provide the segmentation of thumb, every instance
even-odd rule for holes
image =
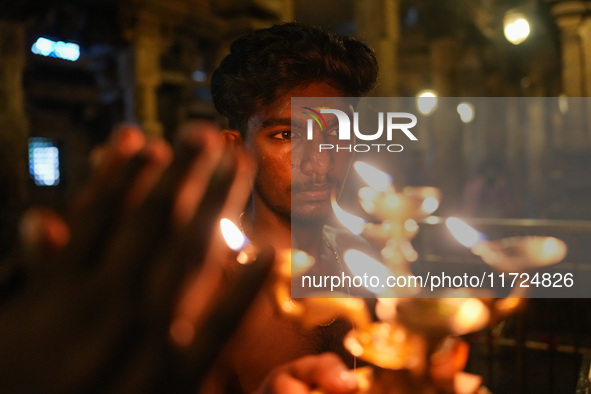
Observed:
[[[21,243],[23,244],[26,255],[31,261],[45,260],[53,257],[68,243],[70,236],[70,231],[68,226],[64,220],[54,211],[44,207],[34,207],[27,210],[22,217],[20,222],[19,229]]]

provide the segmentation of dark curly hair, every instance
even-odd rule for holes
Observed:
[[[373,89],[377,80],[378,66],[374,52],[366,45],[352,36],[332,34],[316,28],[297,23],[285,23],[256,31],[236,40],[232,45],[229,53],[223,60],[212,76],[211,85],[213,101],[218,112],[229,120],[229,126],[243,133],[246,128],[246,123],[252,115],[295,87],[316,82],[324,82],[342,91],[349,96],[354,97],[363,96]]]

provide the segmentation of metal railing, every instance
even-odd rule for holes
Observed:
[[[589,383],[589,361],[591,357],[591,299],[530,299],[524,311],[484,331],[465,337],[471,345],[471,353],[467,370],[483,376],[487,387],[494,393],[568,393],[587,394],[591,391]],[[537,235],[554,236],[566,242],[569,251],[564,261],[560,263],[560,268],[575,272],[591,271],[591,221],[531,219],[471,218],[464,221],[493,239],[516,236]],[[421,231],[413,242],[419,254],[418,264],[425,266],[435,265],[458,266],[482,262],[467,249],[459,244],[449,233],[442,217],[429,217],[421,222]]]

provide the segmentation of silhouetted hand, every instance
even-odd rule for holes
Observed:
[[[336,355],[332,353],[325,353],[320,355],[312,355],[303,357],[286,364],[279,366],[272,371],[255,394],[309,394],[313,393],[336,394],[349,394],[357,392],[358,388],[358,383],[354,374],[348,370],[340,358]]]
[[[236,187],[237,171],[245,166],[246,159],[238,153],[225,151],[216,133],[206,130],[188,132],[173,159],[170,147],[160,140],[146,140],[139,130],[129,126],[117,133],[101,155],[100,165],[88,186],[72,206],[73,215],[67,223],[51,212],[41,211],[30,214],[25,230],[29,232],[29,263],[25,283],[0,302],[0,392],[7,393],[193,393],[196,389],[265,279],[272,259],[272,252],[263,252],[255,263],[242,267],[234,282],[226,284],[223,296],[199,318],[200,324],[196,327],[189,321],[175,316],[176,305],[188,276],[203,265],[213,232],[218,228],[218,217],[223,206],[236,193],[245,193]]]

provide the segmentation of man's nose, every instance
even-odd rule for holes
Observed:
[[[303,148],[301,165],[301,169],[303,173],[310,176],[313,175],[321,175],[323,176],[329,173],[333,165],[333,161],[332,156],[329,151],[326,150],[320,151],[320,144],[323,142],[315,138],[314,140],[308,141]]]

